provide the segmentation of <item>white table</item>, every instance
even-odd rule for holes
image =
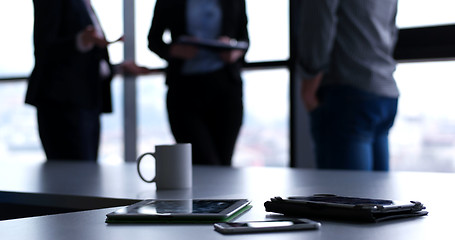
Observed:
[[[100,240],[127,239],[179,239],[215,240],[220,239],[278,239],[283,240],[300,239],[341,239],[358,240],[391,239],[395,240],[406,239],[455,239],[454,203],[455,197],[455,174],[439,173],[389,172],[326,171],[282,168],[239,168],[195,166],[193,170],[194,186],[191,191],[156,191],[154,184],[148,184],[141,181],[137,175],[135,165],[131,163],[113,166],[84,163],[61,162],[42,164],[0,163],[0,201],[27,204],[35,203],[40,206],[48,206],[78,209],[98,209],[61,214],[0,221],[0,239],[70,239],[96,239]],[[265,220],[268,213],[264,211],[263,203],[273,196],[309,195],[316,193],[328,193],[364,197],[411,200],[421,201],[427,208],[429,215],[424,217],[398,220],[374,224],[360,224],[331,221],[322,221],[321,230],[290,232],[268,233],[228,236],[214,232],[212,224],[135,224],[109,225],[105,223],[105,215],[119,207],[102,208],[108,206],[118,206],[133,200],[152,198],[247,198],[252,200],[253,208],[237,220]]]

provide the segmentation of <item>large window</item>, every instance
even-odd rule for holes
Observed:
[[[453,71],[455,62],[451,61],[426,61],[411,63],[400,63],[395,74],[396,80],[401,93],[398,112],[395,124],[391,131],[390,137],[391,155],[391,169],[400,170],[435,171],[451,172],[455,171],[455,112],[451,111],[453,99],[452,91],[455,75]],[[425,27],[455,24],[455,17],[451,9],[455,8],[455,2],[451,0],[400,0],[397,24],[400,28]]]
[[[408,63],[399,65],[395,74],[401,94],[399,102],[398,114],[390,135],[391,151],[391,169],[400,170],[421,170],[451,172],[455,171],[455,111],[453,111],[453,102],[455,102],[455,95],[453,94],[455,74],[453,70],[455,67],[455,62],[451,61],[438,62]]]
[[[25,76],[31,71],[34,62],[33,57],[33,44],[32,40],[33,24],[33,8],[32,1],[26,0],[17,0],[13,1],[4,1],[0,2],[0,20],[3,24],[0,24],[0,30],[2,33],[2,37],[0,41],[0,78],[21,77]]]
[[[401,28],[419,27],[439,25],[451,24],[455,23],[455,14],[453,14],[453,9],[455,9],[455,1],[451,0],[398,0],[398,8],[397,25]]]
[[[390,133],[392,170],[455,171],[455,113],[451,109],[451,104],[454,100],[451,92],[455,87],[451,85],[455,78],[453,61],[400,63],[395,74],[401,94],[396,122]],[[289,70],[284,68],[244,70],[244,88],[245,119],[234,157],[234,165],[239,166],[287,166],[289,161]],[[35,108],[23,104],[26,87],[26,81],[0,81],[0,160],[43,161],[44,157],[36,129]],[[246,0],[248,13],[251,48],[246,57],[248,62],[275,61],[287,60],[289,56],[289,22],[288,1],[278,0]],[[28,76],[33,66],[33,45],[32,41],[33,21],[33,6],[31,0],[0,1],[0,19],[3,23],[12,22],[16,24],[0,24],[0,31],[6,34],[0,43],[0,78],[23,77]],[[168,126],[164,101],[166,90],[163,74],[157,74],[137,78],[138,126],[138,152],[151,151],[154,145],[174,142]],[[397,23],[400,28],[407,28],[455,24],[455,2],[451,0],[400,0]],[[100,161],[108,163],[123,162],[123,78],[117,77],[113,80],[114,113],[103,116],[102,142],[100,152]],[[147,36],[152,17],[155,0],[136,0],[136,58],[138,63],[154,68],[165,68],[165,63],[147,49]],[[122,0],[92,0],[108,39],[113,40],[123,34]],[[123,60],[123,43],[115,43],[109,49],[112,61],[117,63]]]

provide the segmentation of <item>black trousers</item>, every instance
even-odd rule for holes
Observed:
[[[37,108],[37,114],[39,134],[47,159],[48,160],[69,160],[92,161],[97,161],[100,135],[100,111],[97,109],[82,109],[74,108],[70,109],[63,107],[47,106]]]
[[[186,76],[169,85],[167,96],[167,107],[170,126],[175,139],[179,143],[192,143],[193,164],[212,165],[231,165],[233,153],[243,120],[243,94],[242,83],[233,81],[225,69],[208,74]]]

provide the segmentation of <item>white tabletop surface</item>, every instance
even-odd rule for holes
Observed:
[[[228,236],[214,231],[212,224],[133,224],[111,225],[105,223],[105,215],[119,207],[45,216],[0,221],[0,239],[127,239],[211,239],[278,239],[282,240],[291,239],[363,239],[455,239],[454,201],[455,197],[455,174],[441,173],[388,172],[325,171],[283,168],[240,168],[195,166],[193,170],[193,190],[156,191],[154,184],[148,184],[141,181],[137,175],[135,163],[129,163],[118,165],[100,165],[92,163],[75,163],[69,162],[38,164],[33,164],[0,162],[0,201],[27,203],[34,201],[41,205],[68,207],[72,205],[83,208],[110,198],[119,199],[178,198],[247,198],[252,200],[253,208],[236,220],[263,220],[267,218],[263,203],[273,196],[309,195],[317,193],[330,193],[350,196],[421,201],[427,208],[429,215],[424,217],[398,220],[372,224],[347,223],[323,220],[321,230],[269,233]]]

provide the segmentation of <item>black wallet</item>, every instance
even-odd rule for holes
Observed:
[[[329,219],[350,221],[363,222],[376,222],[393,219],[411,217],[423,216],[429,213],[424,211],[425,207],[422,203],[416,201],[402,202],[380,199],[349,197],[327,194],[317,194],[312,196],[289,197],[285,199],[280,197],[276,197],[264,203],[265,209],[269,212],[280,213],[288,216],[297,217],[301,217],[319,219]]]

